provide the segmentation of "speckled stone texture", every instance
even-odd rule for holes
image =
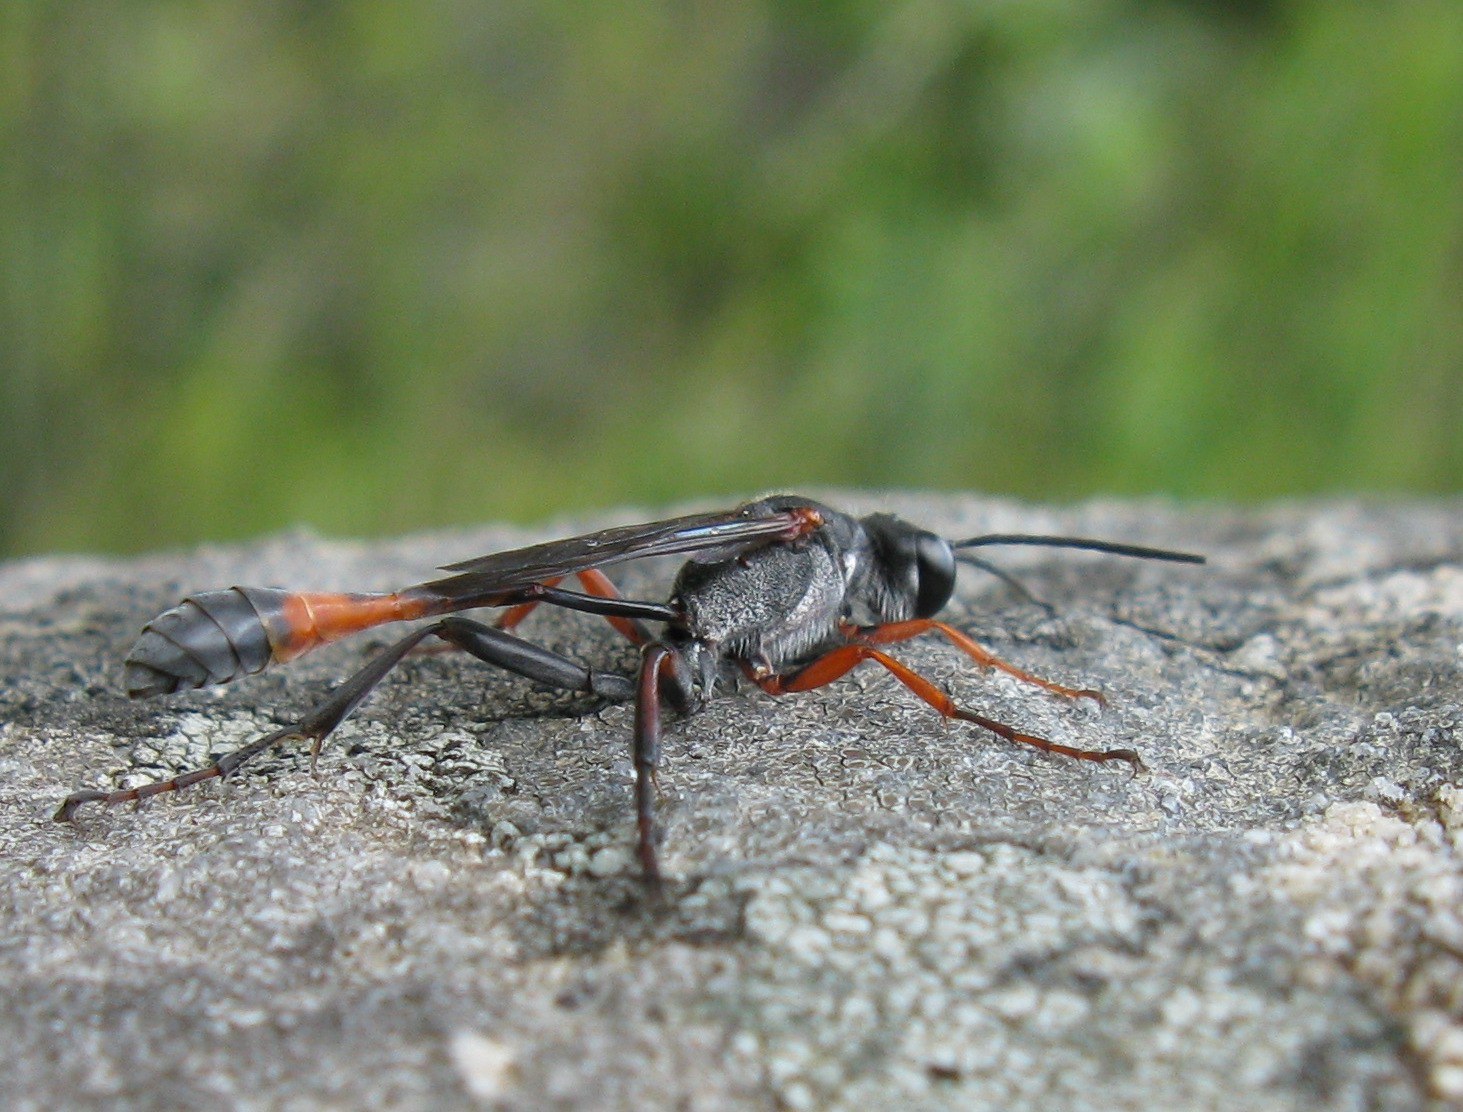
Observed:
[[[985,714],[1072,745],[1140,750],[1149,772],[1045,756],[939,719],[877,668],[802,697],[731,691],[668,732],[662,781],[666,901],[647,900],[631,867],[630,708],[541,690],[450,653],[414,656],[325,748],[315,775],[297,749],[262,758],[234,780],[54,824],[49,815],[71,789],[128,784],[190,766],[289,720],[387,638],[377,632],[224,689],[132,704],[119,691],[120,662],[142,622],[189,591],[238,583],[324,589],[384,589],[428,577],[436,564],[567,532],[658,515],[631,509],[532,533],[499,529],[354,545],[298,535],[120,563],[61,557],[0,566],[0,853],[1,1103],[13,1108],[416,1108],[1415,1109],[1463,1104],[1463,504],[1301,504],[1253,510],[1107,502],[1050,510],[972,497],[823,495],[851,510],[889,509],[952,537],[997,530],[1067,531],[1208,552],[1206,569],[1033,549],[989,553],[1057,611],[1053,616],[970,568],[947,615],[1014,663],[1065,683],[1103,688],[1111,705],[1073,704],[988,673],[936,639],[899,646],[897,654]],[[630,668],[634,655],[601,621],[540,611],[524,632],[606,667]],[[630,592],[659,596],[674,569],[661,562],[617,573]]]

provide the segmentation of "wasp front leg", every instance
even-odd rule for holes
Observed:
[[[1030,734],[960,706],[934,683],[896,659],[862,640],[837,647],[788,676],[759,676],[749,668],[747,675],[765,691],[774,695],[812,690],[836,681],[864,661],[873,661],[885,668],[902,684],[944,717],[970,722],[1009,741],[1077,759],[1098,762],[1121,760],[1143,769],[1143,764],[1137,753],[1129,749],[1091,750],[1064,745]],[[904,635],[891,638],[900,641],[911,634],[901,630]],[[1061,693],[1088,694],[1064,689]]]

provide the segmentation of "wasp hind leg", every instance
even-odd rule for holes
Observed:
[[[108,805],[141,800],[160,793],[179,790],[208,779],[226,777],[251,758],[286,740],[310,740],[312,763],[324,740],[355,710],[390,671],[422,641],[433,635],[487,663],[548,686],[595,694],[613,701],[625,701],[635,696],[635,683],[625,676],[590,669],[570,659],[495,628],[454,615],[412,632],[372,658],[365,666],[334,689],[327,698],[297,722],[214,759],[212,763],[165,780],[114,791],[85,790],[74,793],[63,801],[53,818],[67,822],[84,803]]]

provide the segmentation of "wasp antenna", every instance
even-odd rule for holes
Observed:
[[[993,576],[1005,584],[1015,593],[1029,603],[1043,610],[1050,617],[1055,618],[1057,614],[1056,608],[1035,595],[1017,578],[999,567],[969,553],[956,555],[956,560],[960,563],[976,568]]]
[[[1200,555],[1136,545],[1085,538],[1026,534],[991,534],[951,542],[951,547],[956,550],[995,545],[1023,545],[1057,547],[1088,550],[1129,557],[1195,564],[1205,564],[1206,558]]]

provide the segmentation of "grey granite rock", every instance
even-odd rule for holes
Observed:
[[[1107,691],[1111,706],[1071,705],[1009,679],[973,673],[960,653],[932,640],[897,653],[989,715],[1075,745],[1139,749],[1149,772],[1049,757],[940,720],[887,676],[869,668],[809,696],[730,693],[668,733],[661,814],[671,893],[662,907],[644,898],[631,865],[629,708],[544,692],[450,654],[414,657],[327,746],[315,775],[296,750],[263,758],[233,780],[53,824],[50,811],[74,787],[127,784],[189,766],[287,720],[384,637],[337,645],[291,667],[209,692],[133,704],[119,693],[119,663],[141,623],[189,590],[242,583],[373,590],[421,579],[438,563],[531,539],[503,529],[357,545],[299,536],[134,561],[32,560],[0,567],[1,981],[5,987],[0,1103],[16,1108],[682,1108],[1409,1109],[1463,1104],[1463,506],[1331,503],[1242,510],[1109,502],[1056,510],[965,497],[839,498],[849,509],[889,508],[953,536],[988,530],[1068,530],[1209,552],[1204,570],[1049,551],[1003,551],[999,560],[1058,611],[1052,618],[991,578],[968,572],[949,615],[1003,656],[1042,675]],[[526,628],[547,644],[628,669],[633,656],[601,622],[542,612]],[[650,564],[623,575],[635,592],[663,589],[671,568]],[[550,532],[649,516],[629,510]]]

